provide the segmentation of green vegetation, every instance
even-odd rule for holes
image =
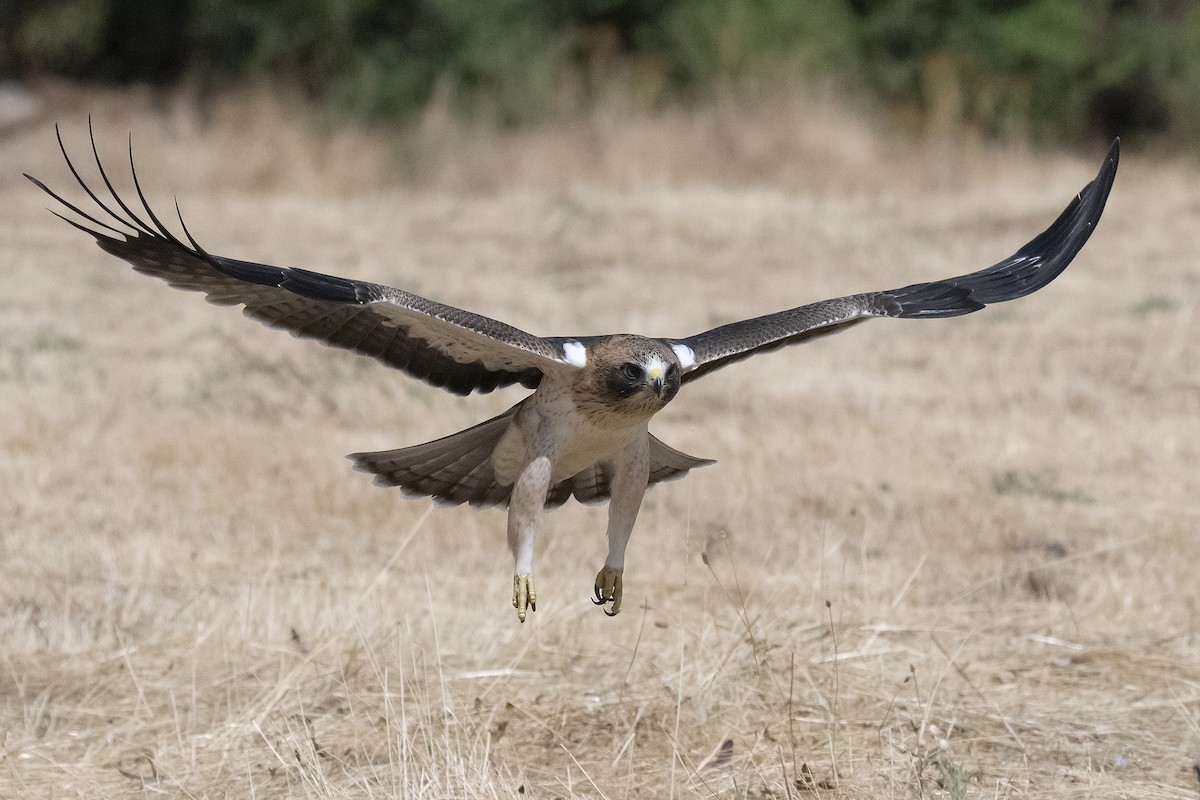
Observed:
[[[1179,308],[1179,302],[1171,297],[1157,294],[1149,294],[1130,308],[1134,316],[1141,317],[1159,313],[1167,313],[1175,311]]]
[[[189,74],[213,85],[257,79],[288,80],[315,100],[362,119],[406,119],[436,97],[467,113],[514,125],[579,111],[614,91],[647,109],[669,102],[701,102],[718,92],[749,96],[794,80],[825,79],[880,100],[895,117],[917,129],[973,128],[985,135],[1057,141],[1146,133],[1185,138],[1200,130],[1200,4],[1155,0],[804,0],[412,0],[7,0],[0,29],[0,77],[54,75],[167,83]]]
[[[1009,470],[1003,473],[994,475],[992,481],[994,491],[1000,495],[1027,495],[1062,503],[1066,502],[1086,504],[1095,503],[1094,498],[1081,488],[1067,490],[1056,486],[1038,475]]]

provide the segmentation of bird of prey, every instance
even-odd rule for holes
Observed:
[[[103,250],[176,288],[206,293],[209,303],[243,306],[243,314],[267,325],[367,356],[434,386],[462,395],[518,384],[534,391],[501,415],[436,441],[394,450],[350,454],[355,469],[374,474],[376,485],[400,488],[407,496],[429,496],[442,504],[508,508],[508,543],[514,559],[512,602],[522,623],[536,607],[533,567],[535,538],[544,512],[574,498],[584,503],[609,501],[607,557],[594,582],[594,601],[612,616],[621,610],[626,547],[647,487],[715,462],[678,452],[648,432],[648,421],[676,397],[682,386],[741,359],[843,330],[875,317],[935,319],[966,314],[1040,290],[1062,272],[1086,242],[1100,218],[1117,171],[1120,142],[1114,142],[1098,174],[1048,228],[1009,257],[986,269],[951,278],[816,302],[675,339],[628,334],[539,337],[506,324],[394,288],[305,270],[253,263],[211,254],[189,232],[175,204],[183,240],[173,233],[147,203],[129,155],[136,201],[131,203],[117,194],[91,139],[92,153],[103,189],[96,191],[81,176],[58,135],[58,143],[71,173],[95,207],[90,214],[30,176],[26,176],[64,207],[53,213],[94,238]]]

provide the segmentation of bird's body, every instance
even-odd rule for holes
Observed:
[[[714,462],[675,451],[649,433],[648,423],[689,382],[746,357],[842,330],[873,317],[940,318],[964,314],[1036,291],[1062,272],[1089,237],[1102,212],[1116,172],[1118,152],[1115,142],[1100,172],[1047,230],[995,266],[954,278],[817,302],[676,339],[623,334],[580,337],[539,337],[493,320],[394,288],[301,270],[251,263],[208,254],[184,227],[186,243],[171,233],[150,208],[133,173],[144,220],[115,191],[97,155],[96,166],[115,209],[90,189],[62,148],[73,175],[107,220],[88,214],[31,177],[36,184],[94,228],[64,216],[65,221],[93,236],[104,250],[178,288],[205,292],[212,303],[244,306],[244,314],[271,326],[365,355],[446,390],[463,395],[518,383],[535,391],[503,414],[443,439],[395,450],[352,454],[355,468],[375,475],[375,483],[446,503],[508,508],[508,541],[514,557],[514,604],[522,621],[537,606],[532,574],[536,535],[544,512],[574,498],[585,503],[609,501],[608,555],[595,580],[594,597],[614,614],[621,609],[625,550],[647,487]]]
[[[620,591],[612,586],[605,590],[602,577],[623,571],[624,554],[645,490],[652,481],[681,477],[688,469],[713,462],[672,451],[648,433],[648,421],[671,400],[679,389],[681,369],[676,350],[659,340],[625,334],[595,339],[589,348],[565,346],[578,367],[572,371],[546,373],[533,394],[495,419],[435,443],[443,453],[431,453],[429,444],[387,452],[351,454],[357,469],[376,474],[376,483],[456,502],[455,491],[473,491],[476,505],[508,505],[508,541],[515,558],[514,599],[521,620],[537,600],[532,583],[534,544],[543,509],[560,504],[570,493],[582,502],[609,501],[609,552],[597,583],[598,599],[613,601],[611,614],[620,611]]]
[[[508,429],[493,452],[492,462],[498,484],[512,486],[523,467],[535,453],[550,456],[552,465],[550,480],[552,484],[560,483],[593,465],[611,459],[636,439],[647,435],[647,419],[631,415],[609,415],[583,412],[571,388],[554,381],[548,381],[530,397],[521,403]]]

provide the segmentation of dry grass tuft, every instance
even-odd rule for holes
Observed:
[[[690,387],[653,427],[669,444],[722,462],[650,494],[631,547],[625,614],[608,620],[586,598],[603,551],[603,510],[572,507],[552,515],[539,555],[540,610],[522,627],[511,610],[502,516],[405,501],[348,470],[341,453],[423,441],[493,415],[520,394],[454,400],[350,355],[294,341],[136,275],[46,213],[42,197],[12,173],[20,169],[66,187],[48,123],[36,123],[0,141],[0,449],[0,797],[727,797],[770,798],[1195,796],[1200,704],[1198,428],[1195,243],[1200,237],[1196,165],[1126,155],[1106,219],[1076,265],[1046,291],[1010,306],[935,324],[880,321],[816,344],[753,360]],[[188,99],[43,88],[42,106],[79,148],[90,108],[105,152],[117,158],[133,129],[143,182],[160,203],[178,193],[191,229],[215,252],[362,276],[422,291],[545,334],[629,329],[672,336],[810,299],[949,275],[992,262],[1041,229],[1094,171],[1094,160],[953,146],[928,151],[885,140],[825,97],[798,98],[741,117],[731,108],[647,118],[610,114],[537,132],[504,135],[458,128],[432,114],[417,134],[395,142],[377,132],[319,131],[283,103],[254,96],[219,99],[203,113]]]

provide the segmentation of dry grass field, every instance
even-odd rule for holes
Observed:
[[[185,99],[49,89],[35,123],[5,131],[0,150],[0,798],[960,798],[1196,798],[1200,729],[1200,343],[1197,315],[1200,166],[1127,151],[1103,223],[1074,266],[1040,294],[953,321],[875,321],[832,338],[753,359],[688,386],[651,427],[668,444],[720,463],[650,491],[631,544],[624,612],[610,620],[588,601],[603,554],[605,509],[568,506],[548,517],[538,554],[539,610],[522,626],[509,603],[511,572],[502,513],[439,508],[373,487],[342,455],[427,441],[499,413],[521,392],[457,399],[352,355],[288,337],[136,274],[50,214],[22,170],[69,190],[51,123],[83,154],[89,110],[105,155],[118,165],[132,130],[143,186],[163,208],[177,194],[192,231],[212,252],[362,277],[404,287],[549,335],[631,331],[672,336],[815,299],[959,274],[998,261],[1043,228],[1095,172],[1103,151],[1068,156],[962,145],[916,146],[892,142],[818,95],[741,117],[731,108],[647,118],[614,112],[536,132],[504,135],[458,127],[434,112],[403,140],[377,131],[327,131],[263,97],[220,99],[204,110]]]

